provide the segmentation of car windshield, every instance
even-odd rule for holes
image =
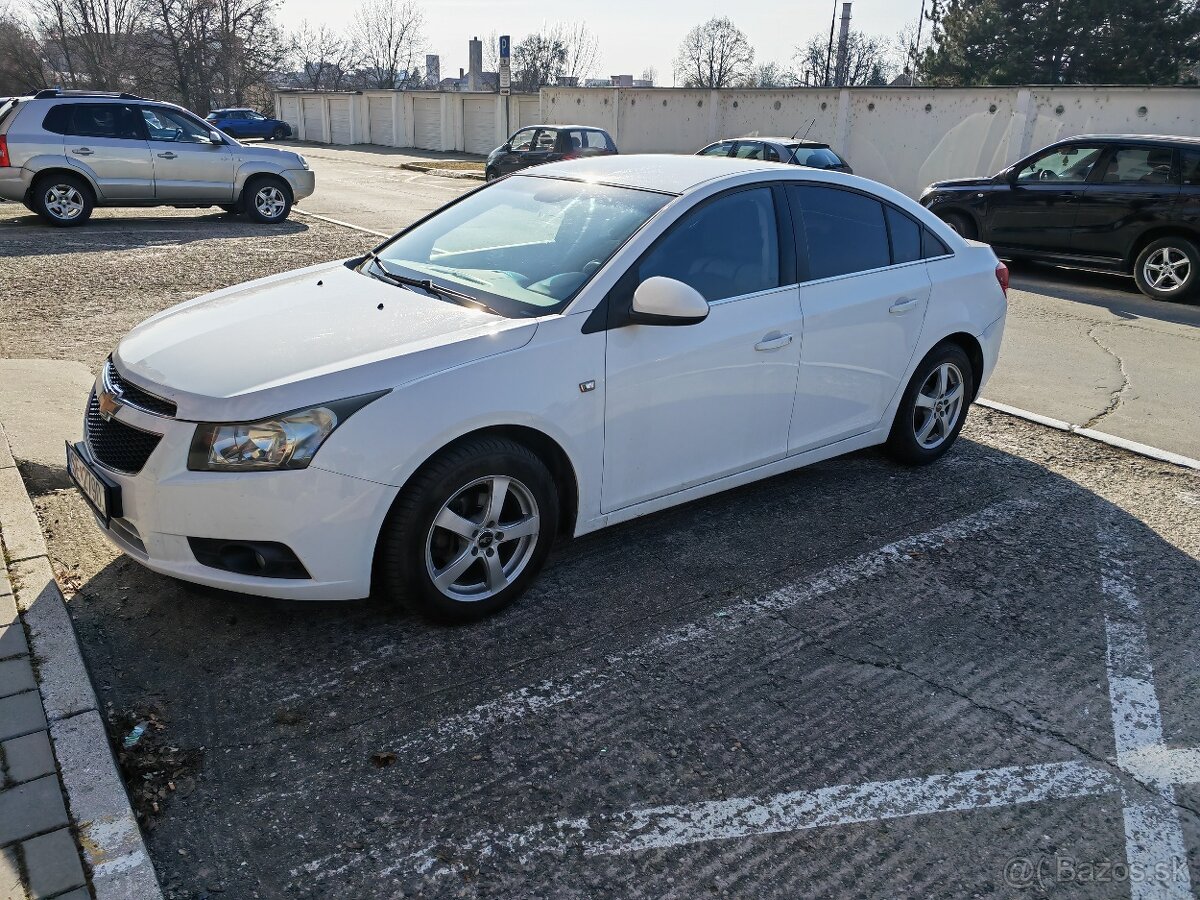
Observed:
[[[618,248],[671,198],[667,195],[641,190],[531,176],[512,176],[468,196],[388,243],[376,254],[388,272],[432,282],[473,297],[499,313],[512,317],[537,316],[560,311]]]
[[[823,148],[800,145],[789,145],[788,149],[791,150],[796,164],[817,168],[831,168],[843,165],[842,161],[837,155],[827,148]]]

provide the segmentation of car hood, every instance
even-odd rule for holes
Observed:
[[[180,419],[203,421],[247,421],[367,392],[396,387],[443,370],[524,346],[534,336],[536,320],[506,318],[441,300],[358,273],[337,261],[252,282],[194,299],[156,315],[129,332],[112,354],[119,373],[134,383],[176,402]]]
[[[995,179],[991,176],[980,177],[949,179],[935,182],[929,186],[929,190],[964,188],[991,186],[995,185]]]
[[[258,145],[249,145],[237,141],[234,151],[235,155],[242,161],[264,161],[276,164],[282,169],[303,168],[307,165],[301,155],[294,151]]]

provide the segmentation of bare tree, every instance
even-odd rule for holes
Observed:
[[[718,88],[734,87],[744,84],[749,80],[754,59],[754,51],[745,35],[727,18],[714,17],[707,22],[692,29],[686,36],[680,46],[675,62],[676,75],[685,87]]]
[[[146,48],[144,39],[149,9],[148,0],[36,0],[35,14],[51,54],[50,64],[71,87],[107,90],[119,90],[133,86],[136,73],[141,72]]]
[[[361,65],[356,46],[344,36],[324,25],[315,28],[306,21],[302,21],[298,29],[291,35],[290,48],[294,67],[300,75],[302,86],[317,91],[336,91],[345,89]]]
[[[754,66],[751,72],[749,83],[751,87],[762,88],[779,88],[792,87],[798,84],[800,79],[793,71],[775,62],[768,62]]]
[[[870,35],[852,29],[849,34],[844,85],[848,86],[885,85],[898,73],[901,67],[897,60],[896,47],[886,39]],[[796,59],[799,70],[818,72],[823,80],[828,46],[826,37],[814,36],[804,48],[798,48]]]
[[[648,66],[641,73],[641,79],[649,82],[653,86],[657,79],[657,69],[653,66]]]
[[[593,74],[597,66],[599,53],[598,39],[588,28],[585,22],[561,23],[554,26],[549,34],[562,45],[565,52],[561,75],[576,79],[581,82]]]
[[[540,87],[552,84],[565,73],[568,51],[562,40],[552,34],[540,32],[529,35],[512,48],[512,80],[516,90],[526,92],[536,92]]]
[[[0,95],[10,95],[31,92],[46,87],[52,80],[40,42],[27,23],[7,8],[0,7]]]
[[[363,0],[355,16],[350,35],[362,60],[362,75],[365,87],[391,89],[399,88],[407,78],[424,46],[424,13],[414,0]]]

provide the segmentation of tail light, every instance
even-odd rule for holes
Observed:
[[[10,160],[8,151],[6,135],[0,135],[0,167],[10,167]]]
[[[995,272],[996,278],[1007,298],[1010,282],[1009,268],[1002,262],[998,262]]]

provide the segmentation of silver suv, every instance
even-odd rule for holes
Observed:
[[[316,178],[301,155],[287,150],[243,145],[179,106],[123,94],[45,91],[30,97],[10,98],[0,104],[0,198],[21,202],[53,226],[72,226],[86,222],[95,206],[170,206],[183,208],[218,206],[231,214],[241,212],[263,224],[286,220],[293,202],[313,194]]]

